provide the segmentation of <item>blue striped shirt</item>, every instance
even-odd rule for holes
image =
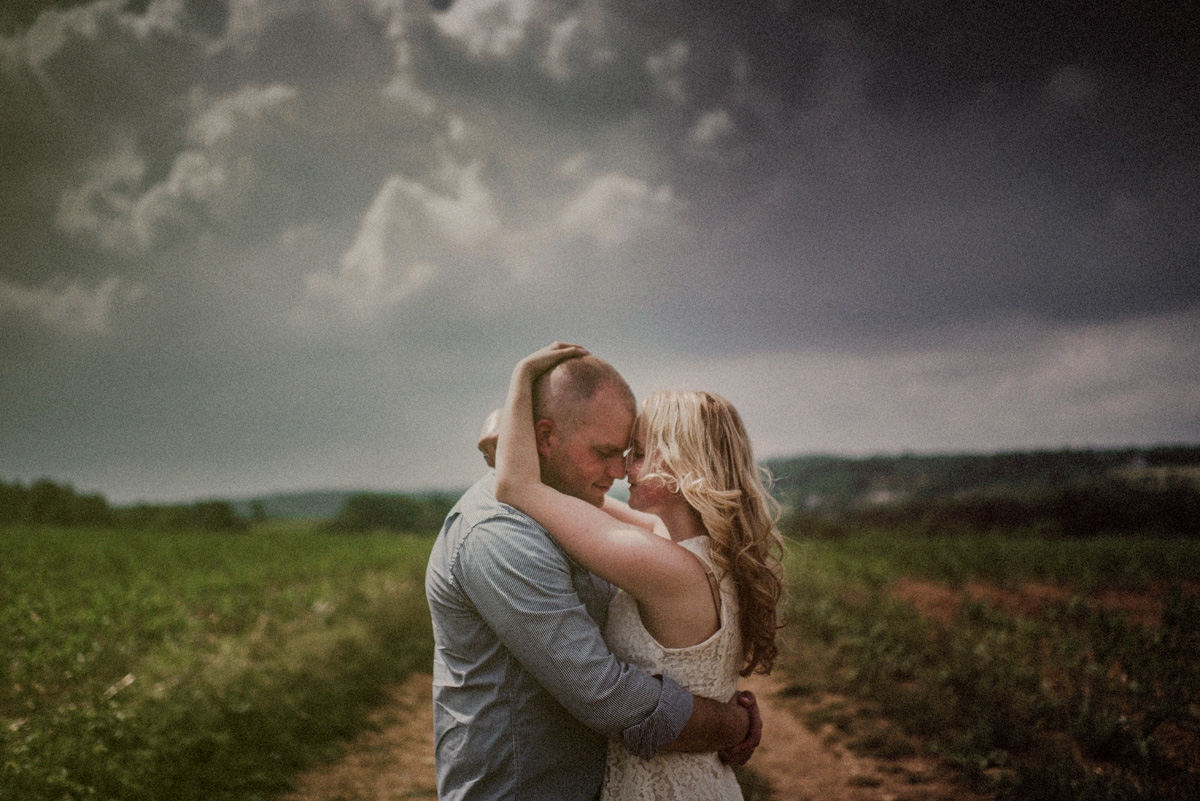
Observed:
[[[435,643],[433,677],[436,768],[439,798],[446,801],[591,799],[597,794],[602,780],[607,739],[618,739],[632,752],[647,759],[678,735],[693,711],[693,697],[668,677],[652,677],[616,659],[605,646],[599,630],[607,611],[608,588],[568,557],[535,521],[494,498],[494,474],[489,472],[451,510],[432,550],[426,574],[426,591],[432,615]]]

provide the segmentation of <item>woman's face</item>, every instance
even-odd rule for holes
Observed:
[[[651,479],[645,483],[639,481],[644,464],[645,454],[644,439],[639,427],[637,427],[627,454],[625,468],[630,489],[629,506],[635,510],[653,513],[670,495],[660,479]]]

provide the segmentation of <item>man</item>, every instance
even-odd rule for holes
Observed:
[[[721,751],[727,762],[744,763],[757,743],[760,724],[750,695],[724,703],[693,697],[668,677],[650,676],[616,659],[606,648],[599,630],[606,614],[609,588],[571,560],[534,520],[494,500],[494,475],[490,473],[473,486],[450,512],[432,551],[425,580],[435,636],[434,679],[435,750],[439,797],[444,801],[475,801],[479,799],[587,799],[596,797],[602,782],[607,740],[614,739],[645,759],[662,750]],[[624,457],[636,411],[632,392],[612,366],[591,355],[561,363],[536,382],[534,396],[537,444],[544,483],[600,506],[613,481],[624,476]],[[491,443],[486,426],[479,445],[487,459]]]

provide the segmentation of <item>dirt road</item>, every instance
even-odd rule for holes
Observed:
[[[758,695],[766,736],[748,767],[771,787],[771,797],[777,801],[984,801],[983,797],[970,793],[942,778],[935,763],[914,756],[900,760],[880,760],[856,756],[823,731],[811,732],[797,717],[797,704],[781,695],[779,681],[772,677],[756,677],[743,685]],[[362,733],[341,761],[314,770],[301,777],[298,790],[279,801],[397,801],[401,799],[436,798],[432,749],[432,717],[429,675],[420,673],[390,692],[390,701],[372,715],[377,730]]]

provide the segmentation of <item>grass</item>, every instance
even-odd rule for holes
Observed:
[[[743,801],[772,801],[772,792],[770,783],[750,766],[737,766],[733,770],[743,795]]]
[[[381,534],[337,535],[296,524],[262,527],[240,534],[12,528],[0,532],[0,799],[269,799],[286,790],[299,769],[336,755],[388,687],[431,661],[431,639],[421,577],[432,538]],[[1088,602],[1087,593],[1100,589],[1200,584],[1200,543],[1136,538],[1068,542],[996,537],[919,538],[861,533],[837,541],[792,542],[784,672],[799,678],[790,693],[809,699],[809,723],[829,730],[856,753],[900,760],[918,746],[938,753],[976,787],[1008,799],[1199,798],[1200,602],[1183,592],[1169,597],[1161,627],[1146,628]],[[1076,594],[1036,616],[1012,617],[982,603],[966,603],[949,623],[926,619],[889,592],[905,576],[959,588],[978,581],[1016,589],[1029,580],[1067,586]],[[751,768],[738,770],[748,798],[768,798],[769,787]]]
[[[332,536],[299,524],[261,528],[241,535],[188,532],[122,532],[21,527],[0,532],[0,646],[7,678],[0,687],[0,797],[28,799],[265,799],[285,789],[297,770],[333,754],[359,726],[383,689],[431,660],[431,637],[421,578],[432,538],[389,535]]]
[[[1190,541],[1135,538],[1069,542],[993,537],[935,539],[862,534],[838,540],[797,543],[792,550],[788,673],[806,678],[796,694],[835,692],[862,698],[955,766],[975,787],[1004,797],[1078,799],[1195,797],[1200,788],[1200,763],[1195,752],[1200,725],[1200,600],[1177,591],[1168,598],[1162,626],[1152,629],[1132,624],[1119,612],[1108,612],[1085,600],[1087,591],[1102,588],[1144,589],[1153,585],[1194,583],[1200,570],[1200,546]],[[889,587],[903,577],[917,577],[954,587],[981,581],[1015,588],[1028,580],[1065,585],[1079,593],[1033,617],[1010,617],[982,603],[967,603],[949,624],[927,619],[889,594]],[[812,712],[824,722],[833,722],[857,750],[904,750],[903,742],[886,730],[847,720],[847,709],[832,706]]]

